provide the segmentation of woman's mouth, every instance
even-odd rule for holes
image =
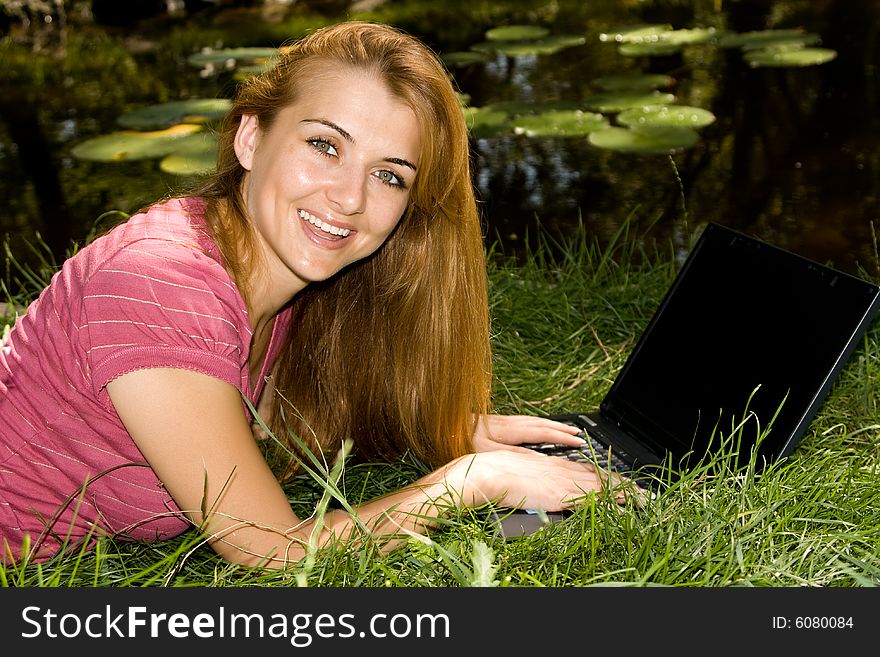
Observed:
[[[351,233],[351,229],[335,226],[322,220],[302,209],[298,209],[298,216],[310,224],[323,233],[329,238],[345,238]]]

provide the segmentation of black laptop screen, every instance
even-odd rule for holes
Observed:
[[[739,444],[741,459],[746,459],[760,436],[773,419],[772,429],[762,438],[758,456],[771,460],[788,453],[800,437],[878,306],[878,288],[874,285],[711,223],[704,232],[602,404],[604,413],[634,434],[642,436],[656,454],[672,456],[672,466],[693,464],[724,437]]]

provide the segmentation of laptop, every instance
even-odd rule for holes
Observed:
[[[880,287],[718,224],[707,224],[597,410],[551,416],[578,427],[587,441],[583,449],[539,444],[532,448],[571,459],[588,459],[631,478],[653,494],[683,473],[722,451],[739,466],[754,461],[756,469],[791,454],[880,307]],[[506,537],[527,534],[565,515],[499,509],[493,512],[499,532]]]

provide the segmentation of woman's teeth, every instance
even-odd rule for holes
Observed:
[[[303,219],[307,220],[308,222],[322,231],[340,237],[346,237],[351,233],[350,229],[342,228],[334,226],[321,220],[304,210],[300,209],[297,214]]]

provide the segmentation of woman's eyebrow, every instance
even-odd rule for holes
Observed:
[[[317,123],[325,126],[337,132],[348,142],[354,144],[355,140],[352,135],[340,126],[326,119],[316,118],[301,119],[301,124]],[[395,164],[409,168],[414,172],[418,169],[415,164],[403,158],[393,157],[388,157],[383,159],[390,163]]]
[[[406,159],[393,157],[389,157],[384,160],[390,163],[410,168],[414,173],[417,169],[416,165]]]
[[[339,133],[347,142],[354,143],[355,141],[351,134],[341,127],[334,123],[328,120],[315,118],[314,119],[309,118],[301,120],[302,124],[310,123],[318,123],[330,128]]]

